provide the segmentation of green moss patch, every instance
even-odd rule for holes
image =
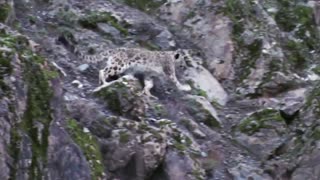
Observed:
[[[67,10],[64,8],[60,8],[56,15],[58,20],[62,21],[60,23],[64,25],[69,27],[73,27],[75,25],[79,18],[76,13],[73,12],[72,9],[67,9]]]
[[[132,94],[126,94],[128,93],[124,92],[125,94],[119,93],[119,92],[126,91],[127,87],[122,83],[115,83],[114,86],[105,88],[96,93],[97,96],[106,101],[109,108],[111,110],[121,115],[123,113],[122,108],[121,98],[120,96],[124,97],[125,98]]]
[[[320,126],[318,126],[313,129],[312,138],[316,140],[320,140]]]
[[[189,80],[185,83],[189,84],[192,90],[190,93],[193,95],[201,96],[207,98],[208,98],[208,96],[206,92],[206,91],[203,90],[195,86],[195,85],[194,81],[190,80]]]
[[[168,115],[168,111],[166,107],[164,105],[160,104],[153,104],[155,105],[150,108],[154,111],[154,113],[157,117],[161,117],[162,118]]]
[[[275,16],[275,19],[280,28],[285,31],[289,32],[293,30],[297,27],[298,24],[305,26],[312,26],[313,24],[313,11],[311,7],[300,5],[293,1],[290,2],[286,0],[280,0],[278,2],[281,8],[279,10]]]
[[[220,123],[219,122],[207,109],[203,108],[203,105],[195,100],[190,99],[190,100],[187,101],[187,110],[189,113],[196,121],[201,122],[202,122],[208,126],[213,128],[220,127]]]
[[[310,58],[308,49],[306,48],[302,42],[292,41],[294,40],[290,40],[283,46],[288,50],[286,53],[288,61],[296,68],[300,68],[300,69],[305,67],[308,57]]]
[[[11,60],[13,57],[13,55],[16,50],[17,38],[9,35],[7,34],[3,31],[4,32],[0,32],[0,47],[7,48],[11,50],[13,52],[9,52],[1,51],[0,49],[0,88],[5,94],[9,93],[9,87],[4,81],[5,76],[9,76],[12,72],[13,68],[11,64]]]
[[[30,179],[41,179],[45,167],[47,162],[47,153],[49,130],[51,119],[52,121],[50,102],[53,95],[48,77],[45,75],[45,71],[53,72],[49,67],[45,65],[45,60],[41,57],[33,53],[30,49],[27,38],[21,35],[15,36],[8,33],[4,30],[1,30],[0,35],[0,46],[9,49],[9,52],[0,52],[0,81],[1,89],[5,89],[9,90],[8,86],[2,82],[4,76],[9,75],[12,71],[11,63],[12,55],[17,54],[21,62],[20,66],[23,71],[23,75],[24,81],[27,88],[27,94],[26,109],[23,115],[21,122],[12,127],[11,134],[11,138],[10,151],[14,151],[13,158],[15,163],[17,163],[17,159],[19,154],[18,144],[20,143],[20,130],[30,138],[31,142],[32,157],[29,171]],[[13,164],[11,176],[14,180],[15,175],[14,171],[16,164]],[[12,107],[13,113],[15,111]]]
[[[124,35],[126,36],[128,35],[128,31],[127,29],[129,26],[129,24],[125,22],[119,22],[111,13],[107,12],[91,12],[87,15],[79,19],[79,22],[83,27],[92,29],[96,29],[97,27],[97,23],[106,23],[112,26],[118,30]]]
[[[318,114],[319,116],[320,114],[320,82],[318,82],[312,89],[309,93],[306,99],[306,103],[304,109],[308,109],[312,106],[314,106],[314,113]]]
[[[318,64],[316,67],[312,68],[312,71],[318,75],[320,75],[320,66]]]
[[[161,50],[161,48],[149,40],[145,41],[139,40],[137,41],[140,46],[149,50],[154,51]]]
[[[11,55],[7,56],[3,55],[0,50],[0,88],[4,93],[8,93],[10,88],[7,85],[4,81],[4,77],[10,75],[12,73],[11,58],[12,58]]]
[[[259,131],[260,129],[265,128],[273,128],[278,124],[275,122],[281,122],[279,123],[285,124],[285,121],[281,116],[278,110],[272,109],[263,109],[265,110],[258,111],[250,115],[246,118],[242,120],[238,126],[238,129],[243,133],[251,135]]]
[[[104,168],[102,160],[102,157],[98,143],[96,138],[89,133],[87,133],[83,131],[83,126],[79,125],[77,121],[73,119],[69,119],[67,122],[67,129],[75,143],[80,147],[86,158],[90,166],[91,170],[91,175],[92,179],[97,180],[102,179],[104,176]]]
[[[132,7],[136,8],[140,10],[148,13],[152,13],[153,12],[163,4],[167,1],[165,0],[117,0],[123,2],[128,5]]]
[[[122,143],[128,143],[130,139],[130,135],[126,132],[124,131],[120,131],[119,134],[119,142]]]
[[[228,0],[225,2],[225,6],[222,11],[225,15],[229,17],[233,24],[233,30],[232,34],[234,35],[234,38],[238,39],[244,31],[245,27],[244,28],[245,23],[249,21],[254,22],[258,22],[258,20],[256,16],[254,11],[253,2],[249,1],[245,1],[243,2],[239,0]]]
[[[58,77],[59,77],[59,73],[57,71],[51,70],[44,70],[43,72],[47,80],[48,79],[51,80],[49,79],[54,79]]]
[[[208,96],[206,92],[207,91],[205,91],[201,89],[195,89],[195,95],[200,96],[207,98],[208,98]]]
[[[10,5],[6,3],[2,3],[4,4],[0,4],[0,22],[4,23],[7,19],[10,13],[11,9]]]
[[[172,146],[179,151],[182,152],[186,151],[192,144],[193,143],[191,139],[188,137],[178,132],[175,132],[178,134],[174,134],[172,135],[173,137],[173,142]]]
[[[239,80],[241,81],[247,77],[251,73],[251,69],[255,67],[255,64],[258,58],[260,58],[262,50],[262,39],[258,38],[254,39],[250,44],[246,44],[243,35],[246,29],[250,30],[250,31],[254,32],[257,30],[252,27],[248,25],[253,23],[258,24],[254,28],[259,28],[259,25],[263,22],[256,17],[255,8],[253,2],[249,1],[231,0],[227,0],[224,7],[222,11],[225,15],[229,17],[233,24],[232,33],[232,40],[236,43],[235,50],[235,54],[241,55],[241,62],[240,67],[242,68],[240,73]]]
[[[296,40],[282,40],[282,47],[287,51],[284,51],[285,55],[288,60],[289,64],[293,66],[293,68],[298,69],[302,69],[306,67],[310,61],[315,61],[315,60],[310,53],[310,51],[318,52],[319,47],[319,34],[315,20],[312,8],[299,3],[298,4],[296,1],[278,0],[279,10],[275,16],[275,20],[281,30],[291,33]]]
[[[29,56],[25,54],[22,56],[28,58],[22,58],[24,63],[24,76],[28,86],[27,97],[27,108],[24,114],[23,120],[21,125],[24,130],[28,135],[32,142],[32,151],[33,153],[30,172],[30,177],[33,179],[38,179],[42,177],[43,165],[45,165],[47,161],[47,153],[49,130],[50,124],[52,119],[51,115],[51,111],[50,102],[53,95],[49,82],[41,66],[37,61],[40,57],[35,55]]]
[[[16,165],[18,162],[18,157],[20,149],[19,143],[21,140],[21,135],[19,133],[18,128],[14,127],[12,127],[10,133],[10,144],[8,149],[9,154],[13,159],[13,164]],[[12,166],[10,168],[10,179],[16,179],[16,172],[17,170],[15,166]]]
[[[146,115],[145,113],[145,109],[143,104],[144,102],[142,97],[141,99],[139,95],[137,94],[141,92],[141,87],[137,81],[131,81],[131,79],[129,85],[125,85],[125,82],[121,82],[124,81],[128,81],[124,78],[122,78],[121,81],[115,82],[109,86],[100,90],[94,94],[105,103],[110,110],[119,115],[123,115],[134,119],[139,118]]]

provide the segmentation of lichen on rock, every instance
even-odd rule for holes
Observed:
[[[1,89],[7,91],[7,95],[12,97],[16,96],[16,92],[13,91],[14,89],[11,83],[7,83],[3,82],[3,75],[8,75],[10,76],[17,71],[17,67],[21,68],[22,70],[23,79],[26,85],[26,106],[24,112],[18,112],[13,108],[11,109],[11,113],[24,114],[18,120],[12,122],[12,150],[18,154],[14,154],[14,163],[12,166],[12,170],[11,177],[13,178],[17,176],[15,173],[19,167],[18,162],[19,157],[22,152],[14,146],[19,144],[28,139],[30,140],[31,154],[30,164],[27,166],[30,178],[39,178],[44,171],[46,165],[49,130],[50,123],[52,119],[50,102],[53,96],[50,86],[50,81],[44,72],[47,71],[53,72],[49,66],[45,67],[45,60],[36,54],[31,49],[30,43],[28,38],[10,30],[8,27],[1,25],[1,34],[0,32],[1,40],[1,64],[7,66],[4,66],[1,76]],[[23,136],[27,136],[27,138],[22,138]]]
[[[107,12],[89,12],[88,15],[79,18],[79,22],[83,27],[92,29],[96,29],[98,25],[98,23],[106,23],[114,27],[115,28],[124,35],[127,36],[128,34],[127,26],[128,28],[129,26],[129,24],[125,22],[119,22],[111,13]]]
[[[9,4],[5,2],[6,3],[0,3],[0,23],[5,23],[7,20],[12,10],[12,8]]]
[[[171,0],[133,1],[129,0],[99,1],[24,1],[0,0],[0,20],[12,28],[0,24],[0,146],[0,179],[172,179],[177,180],[222,179],[319,179],[320,135],[318,118],[320,113],[319,88],[319,11],[320,3],[315,1],[293,0],[270,0],[266,1],[248,0]],[[98,71],[106,67],[106,58],[96,63],[83,62],[79,54],[97,54],[119,47],[148,49],[152,51],[169,51],[179,49],[193,49],[200,52],[191,57],[202,59],[193,64],[176,68],[177,79],[183,84],[188,83],[192,87],[192,91],[180,91],[169,76],[157,74],[152,76],[154,85],[150,92],[154,97],[149,97],[142,93],[144,86],[143,76],[134,78],[120,77],[114,82],[97,92],[92,92],[98,85]]]
[[[73,119],[69,119],[68,121],[67,119],[67,125],[68,131],[69,131],[72,138],[75,142],[81,149],[86,157],[91,169],[91,178],[97,180],[105,177],[105,173],[104,172],[105,170],[99,144],[98,145],[97,139],[93,136],[91,135],[90,131],[89,131],[82,127]]]

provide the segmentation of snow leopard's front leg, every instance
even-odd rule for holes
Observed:
[[[107,83],[105,77],[105,69],[101,70],[99,70],[99,85],[102,85]]]
[[[169,78],[172,79],[178,88],[179,89],[183,91],[191,91],[191,87],[187,84],[182,84],[178,81],[176,77],[172,75],[173,76]]]
[[[181,84],[178,80],[176,76],[175,69],[175,67],[173,66],[171,67],[169,67],[169,72],[166,72],[169,74],[169,78],[175,83],[178,88],[179,89],[183,91],[190,91],[191,89],[191,87],[187,84]]]
[[[138,95],[140,96],[144,94],[148,96],[146,97],[152,98],[158,100],[158,98],[157,97],[152,95],[150,91],[153,87],[154,85],[153,79],[151,78],[145,78],[144,81],[144,86],[143,91]]]

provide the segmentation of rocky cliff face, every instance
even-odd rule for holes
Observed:
[[[89,179],[154,180],[245,179],[290,179],[297,180],[306,179],[315,180],[320,178],[320,159],[319,90],[319,9],[320,5],[317,1],[293,0],[184,0],[132,0],[53,1],[49,0],[0,0],[0,179]],[[123,47],[142,48],[152,50],[196,49],[201,51],[202,66],[198,68],[178,69],[178,78],[192,87],[191,92],[180,92],[167,77],[154,77],[155,86],[151,92],[159,99],[153,99],[139,95],[143,87],[137,78],[123,77],[117,82],[96,93],[91,92],[98,84],[98,70],[104,67],[100,64],[88,64],[71,52],[65,40],[86,54],[95,54],[110,48]]]

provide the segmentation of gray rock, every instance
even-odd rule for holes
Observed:
[[[234,180],[245,180],[249,179],[256,180],[271,180],[272,178],[264,174],[263,175],[263,170],[243,163],[242,163],[231,169],[230,168],[229,172],[232,176]]]
[[[154,38],[154,43],[160,47],[160,48],[165,50],[167,49],[171,49],[176,47],[176,44],[174,40],[173,39],[173,35],[169,32],[171,31],[165,30],[163,31]]]
[[[111,35],[114,37],[119,38],[120,34],[120,31],[116,29],[116,28],[105,23],[97,23],[97,25],[98,29],[104,33]]]
[[[300,165],[301,166],[297,168],[292,175],[292,179],[295,180],[306,178],[307,179],[314,180],[319,178],[320,176],[320,166],[317,161],[318,161],[320,157],[320,153],[319,149],[314,149],[310,154],[306,155],[302,158]]]
[[[89,67],[89,65],[87,64],[83,64],[79,66],[78,65],[77,69],[82,72],[86,71]]]
[[[55,179],[75,179],[73,178],[80,179],[90,179],[91,175],[89,165],[81,149],[77,145],[73,143],[68,134],[61,128],[54,125],[51,128],[51,135],[49,139],[49,146],[48,153],[50,154],[49,159],[49,166],[48,177]]]
[[[177,28],[177,33],[184,36],[195,44],[202,49],[205,55],[205,61],[208,67],[207,67],[211,73],[214,73],[215,77],[220,80],[230,78],[233,76],[233,69],[232,65],[233,61],[232,54],[234,49],[230,34],[231,34],[231,30],[230,21],[225,17],[206,10],[203,6],[201,7],[196,0],[189,1],[169,2],[167,6],[161,6],[161,13],[160,17]],[[208,6],[209,8],[211,2],[206,2],[204,6]],[[223,60],[223,63],[220,61]]]
[[[257,111],[249,115],[241,121],[237,127],[237,131],[235,133],[234,138],[251,152],[253,153],[262,159],[266,158],[278,147],[285,141],[284,136],[286,132],[286,122],[280,114],[280,112],[274,109],[262,109],[264,110]]]
[[[126,1],[44,1],[26,0],[20,1],[0,0],[0,4],[8,3],[12,9],[0,19],[9,25],[16,18],[14,30],[0,23],[0,179],[155,179],[188,179],[192,180],[207,179],[256,179],[319,179],[319,157],[320,137],[319,114],[320,88],[315,84],[319,76],[318,60],[320,43],[318,35],[319,17],[319,3],[313,1],[285,2],[273,0],[263,1],[235,0],[231,1],[215,0],[169,0],[165,3],[155,0],[142,4]],[[97,86],[98,70],[105,66],[105,62],[88,64],[81,63],[82,59],[72,51],[74,47],[86,54],[91,47],[96,54],[115,47],[127,47],[157,50],[170,50],[180,48],[199,49],[202,53],[203,67],[177,71],[178,79],[194,85],[191,92],[180,92],[171,80],[158,74],[152,74],[155,85],[150,92],[159,99],[152,99],[140,94],[144,84],[134,78],[123,78],[93,95],[91,89]],[[78,23],[78,18],[104,11],[112,15],[113,19],[93,19],[94,26],[85,28]],[[67,37],[68,42],[55,40],[62,36]],[[18,31],[30,37],[28,41]],[[69,84],[75,79],[79,80],[73,82],[75,86]],[[37,43],[41,45],[38,50]]]
[[[164,166],[164,172],[165,176],[163,177],[167,177],[168,179],[177,180],[184,179],[188,180],[201,179],[205,178],[204,171],[200,169],[198,169],[197,165],[190,157],[186,156],[179,156],[176,152],[170,151],[166,153],[166,155],[163,166]]]
[[[0,18],[2,22],[1,23],[12,25],[12,24],[16,17],[15,8],[14,9],[15,4],[13,0],[1,0],[0,3],[2,13]]]
[[[202,90],[206,93],[207,97],[210,102],[215,102],[221,105],[225,105],[228,99],[228,95],[222,86],[212,75],[209,71],[204,68],[200,66],[197,68],[188,68],[186,72],[185,73],[184,79],[189,80],[191,80],[194,86],[195,87]]]

